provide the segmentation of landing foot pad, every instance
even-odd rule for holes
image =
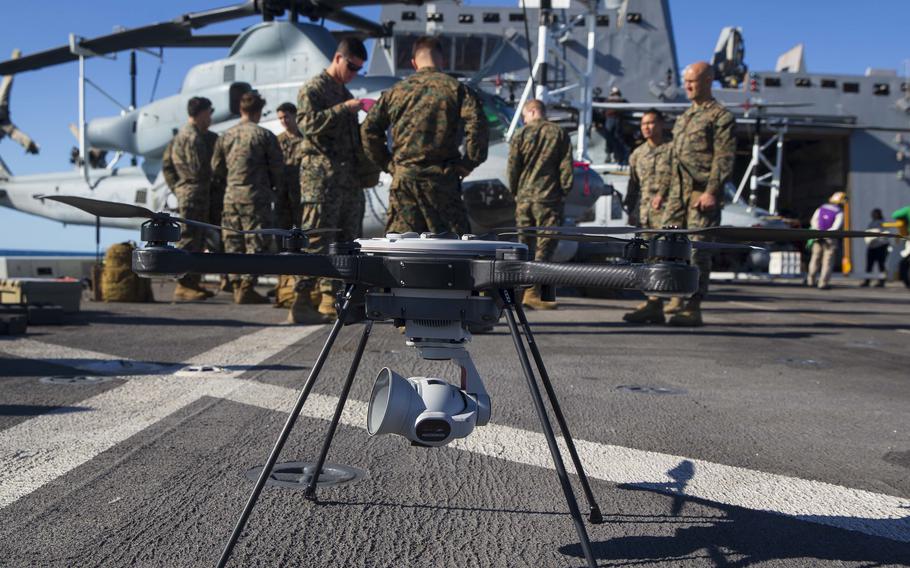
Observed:
[[[298,490],[305,490],[313,475],[315,468],[315,462],[288,462],[275,465],[266,483],[267,486],[272,486]],[[329,463],[325,463],[318,479],[317,488],[329,487],[343,485],[357,481],[365,475],[364,471],[353,467]],[[255,482],[261,473],[263,466],[258,466],[246,471],[246,477]]]

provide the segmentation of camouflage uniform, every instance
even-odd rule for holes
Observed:
[[[572,146],[568,136],[564,130],[557,125],[543,118],[529,123],[515,135],[511,141],[508,162],[509,187],[516,199],[516,223],[518,227],[539,226],[558,226],[562,224],[563,204],[564,197],[571,191],[573,180]],[[538,261],[550,261],[558,244],[554,239],[520,237],[521,242],[527,245],[534,259]]]
[[[734,116],[716,100],[712,99],[702,104],[693,104],[677,119],[673,129],[673,139],[671,143],[671,174],[670,187],[662,224],[691,228],[719,226],[724,198],[724,184],[732,175],[735,155]],[[707,295],[711,266],[710,252],[693,250],[692,261],[700,269],[699,288],[692,300],[699,301]],[[704,191],[713,194],[718,202],[713,210],[702,212],[694,207]]]
[[[481,103],[469,88],[433,67],[424,67],[386,91],[370,111],[361,129],[364,149],[371,161],[392,174],[386,230],[390,232],[453,232],[464,234],[470,231],[467,213],[460,194],[460,181],[487,158],[489,134]],[[465,156],[459,152],[461,126],[464,134]],[[391,127],[391,151],[388,147],[386,131]]]
[[[162,163],[162,172],[166,181],[178,199],[178,213],[181,217],[205,222],[209,221],[212,177],[211,163],[212,149],[207,142],[207,136],[192,124],[185,124],[166,147]],[[181,237],[176,247],[191,252],[202,252],[205,244],[206,229],[189,225],[181,225]],[[179,280],[183,285],[193,287],[196,283],[196,276],[186,275]]]
[[[629,160],[630,174],[629,182],[623,205],[628,210],[630,224],[647,228],[660,228],[663,212],[652,208],[651,201],[655,196],[660,195],[666,203],[670,182],[670,167],[669,156],[671,144],[665,143],[655,146],[646,141],[633,151]]]
[[[236,229],[249,230],[267,227],[270,223],[273,188],[281,188],[284,163],[276,137],[268,130],[252,122],[242,121],[226,131],[217,141],[212,159],[212,168],[217,179],[225,179],[226,184],[222,225]],[[234,232],[224,231],[222,236],[225,253],[256,253],[265,251],[267,247],[264,239],[259,235],[241,235]],[[240,275],[231,275],[232,280],[240,279]],[[244,275],[244,279],[255,281],[252,277]]]
[[[302,134],[300,171],[301,229],[336,228],[341,232],[312,236],[307,251],[313,253],[327,253],[330,242],[355,240],[361,236],[365,199],[362,189],[372,181],[367,179],[379,171],[363,156],[357,113],[346,109],[344,102],[354,98],[345,86],[324,71],[304,85],[298,93],[297,122]],[[333,293],[332,280],[320,279],[318,288],[325,293]],[[308,284],[309,280],[303,279],[302,286]]]
[[[299,133],[295,134],[285,131],[278,135],[277,139],[284,158],[284,189],[277,195],[275,209],[277,226],[288,229],[300,223],[300,178],[299,173],[301,160],[300,147],[303,141],[303,135]]]

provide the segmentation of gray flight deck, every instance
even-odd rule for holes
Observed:
[[[705,310],[706,327],[695,330],[621,324],[621,315],[637,300],[561,297],[562,310],[528,314],[607,522],[587,528],[600,566],[910,566],[910,293],[901,286],[866,290],[842,281],[827,293],[783,284],[716,284]],[[63,326],[32,326],[27,336],[0,339],[0,566],[213,566],[252,487],[245,472],[262,464],[330,327],[278,327],[286,312],[260,306],[231,306],[223,293],[210,302],[195,304],[83,304],[83,312]],[[267,486],[235,550],[231,566],[518,567],[581,566],[585,563],[504,322],[491,333],[475,337],[469,349],[492,397],[493,420],[464,440],[442,448],[412,448],[403,438],[367,436],[364,411],[374,376],[385,365],[408,377],[441,371],[452,381],[452,368],[419,360],[391,324],[376,324],[328,462],[359,468],[365,475],[351,484],[320,489],[318,505],[304,499],[302,491]],[[357,325],[343,329],[334,353],[279,462],[314,460],[361,328]],[[118,377],[102,382],[50,384],[41,378],[76,375]],[[177,372],[187,362],[221,367],[210,373]],[[170,298],[170,288],[156,283],[157,297]]]

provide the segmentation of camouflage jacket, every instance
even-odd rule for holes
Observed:
[[[378,169],[364,155],[360,137],[358,114],[345,108],[343,103],[354,98],[345,86],[332,78],[327,72],[325,70],[302,86],[298,94],[297,124],[303,135],[300,151],[303,163],[316,158],[318,169],[329,170],[341,169],[354,172],[363,181],[362,186],[375,185],[366,180],[378,173]]]
[[[652,211],[651,201],[656,195],[660,195],[666,200],[669,190],[670,180],[670,142],[665,142],[654,147],[646,141],[636,148],[632,153],[629,160],[630,176],[627,191],[623,203],[629,214],[631,223],[645,227],[656,228],[660,226],[660,216],[658,211]]]
[[[284,169],[285,183],[290,185],[299,179],[299,169],[301,161],[301,147],[304,139],[302,134],[294,135],[286,131],[277,136],[277,140],[283,156],[284,162]]]
[[[489,132],[481,104],[474,93],[456,79],[431,67],[425,67],[386,90],[370,111],[361,128],[364,151],[373,163],[396,176],[426,179],[433,176],[464,177],[487,159]],[[386,131],[391,127],[391,152],[388,147]],[[465,156],[458,150],[463,137],[465,148]]]
[[[511,139],[507,170],[510,190],[519,202],[560,203],[573,186],[573,171],[572,146],[569,137],[565,131],[557,125],[545,119],[539,119],[525,126]]]
[[[680,190],[679,195],[687,202],[692,192],[708,192],[718,197],[722,197],[724,184],[731,176],[735,157],[734,119],[732,114],[713,99],[700,105],[693,104],[676,120],[673,130],[673,138],[671,145],[672,184]]]
[[[226,200],[242,203],[249,203],[263,198],[270,199],[272,188],[281,188],[283,181],[284,160],[275,135],[270,131],[252,122],[242,121],[226,131],[218,138],[212,159],[212,168],[216,178],[226,180]]]
[[[188,123],[182,127],[167,146],[162,159],[162,173],[168,185],[175,193],[179,191],[192,192],[203,188],[207,191],[211,186],[213,178],[211,160],[217,135],[213,132],[207,131],[203,134],[193,125]]]

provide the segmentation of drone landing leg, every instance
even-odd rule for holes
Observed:
[[[343,326],[347,313],[353,304],[352,299],[355,286],[350,283],[346,290],[342,307],[326,341],[322,348],[298,398],[264,466],[240,517],[237,521],[231,536],[224,549],[217,565],[218,568],[223,568],[230,558],[232,551],[244,528],[250,514],[255,505],[264,486],[271,474],[278,457],[319,375],[338,334]]]
[[[538,370],[540,377],[548,396],[558,424],[562,433],[568,450],[579,478],[589,506],[589,521],[593,524],[599,524],[603,523],[602,513],[596,501],[580,459],[566,421],[558,402],[556,394],[551,382],[524,311],[520,303],[513,303],[523,332]]]
[[[596,568],[597,565],[592,553],[590,541],[571,485],[549,419],[524,346],[520,334],[513,311],[514,303],[511,290],[501,290],[500,294],[505,304],[505,312],[510,330],[532,397],[555,468],[579,538],[581,547],[589,568]]]
[[[352,384],[359,366],[365,347],[370,336],[373,324],[373,320],[366,320],[365,325],[338,402],[321,450],[311,479],[304,493],[305,498],[312,501],[317,501],[316,488],[319,476],[325,463],[326,458],[344,407],[348,398]]]

